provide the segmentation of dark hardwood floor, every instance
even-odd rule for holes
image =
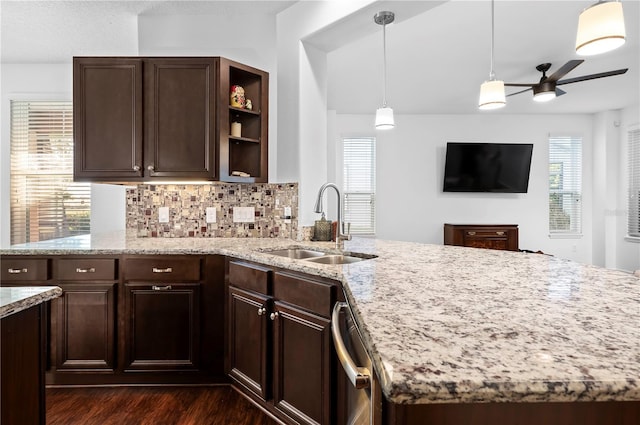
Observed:
[[[46,403],[47,407],[46,420],[47,425],[268,425],[278,424],[229,386],[211,387],[128,387],[106,388],[47,388],[46,393]]]

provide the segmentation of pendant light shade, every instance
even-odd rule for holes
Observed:
[[[479,109],[484,110],[489,110],[496,109],[506,106],[506,99],[505,95],[504,82],[499,80],[491,80],[489,81],[485,81],[481,86],[479,102]]]
[[[385,130],[394,128],[395,124],[394,119],[393,109],[387,106],[386,99],[386,25],[393,22],[395,17],[394,12],[384,11],[380,11],[374,17],[374,22],[379,25],[382,25],[383,29],[383,102],[382,107],[377,109],[376,113],[375,126],[376,130]]]
[[[601,1],[584,10],[579,17],[578,28],[576,40],[576,54],[586,56],[595,55],[616,49],[625,43],[626,34],[625,27],[622,4],[616,1]]]
[[[506,106],[506,99],[504,85],[504,81],[498,80],[495,79],[494,66],[494,1],[492,0],[491,5],[491,13],[492,17],[491,24],[491,68],[489,76],[489,81],[485,81],[481,86],[478,107],[482,110],[488,110],[497,109]]]
[[[375,125],[376,129],[381,130],[392,129],[395,125],[394,118],[393,109],[388,107],[384,107],[376,109],[376,114]]]

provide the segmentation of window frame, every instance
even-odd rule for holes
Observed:
[[[627,162],[627,213],[626,234],[625,239],[634,242],[640,242],[640,124],[635,124],[628,127],[626,140]],[[632,221],[635,216],[635,228],[632,228]],[[635,195],[636,199],[634,200],[634,192],[638,192]]]
[[[8,238],[11,245],[45,240],[90,233],[91,193],[91,184],[75,182],[73,178],[73,105],[70,97],[61,95],[25,96],[18,95],[9,97],[8,174],[10,192],[8,196],[9,204],[7,210],[9,221]],[[41,158],[36,153],[46,151],[48,156]],[[29,186],[34,181],[38,181],[34,187]],[[39,231],[49,227],[49,232]],[[38,214],[33,216],[34,207]],[[60,166],[61,161],[65,161],[64,165]],[[49,204],[43,208],[42,203]],[[30,227],[35,224],[35,230]],[[55,192],[59,195],[51,196]],[[49,220],[48,224],[43,222]]]
[[[547,208],[548,218],[548,229],[550,238],[579,238],[583,236],[584,216],[584,209],[583,205],[584,193],[584,137],[580,134],[548,134],[548,182],[547,186],[548,194],[548,204]],[[569,144],[571,149],[565,157],[554,156],[554,143],[560,144],[565,143]],[[557,213],[567,214],[568,228],[561,229],[552,227],[552,221],[561,219]],[[556,194],[563,205],[558,209],[553,210],[556,203],[551,201]],[[566,202],[574,202],[578,202],[577,206],[565,208]],[[579,144],[579,152],[574,151],[574,143]],[[554,170],[553,164],[561,165]],[[568,201],[564,197],[570,197]]]
[[[376,207],[376,136],[342,136],[341,141],[343,196],[344,203],[343,208],[343,221],[351,224],[350,230],[352,235],[365,236],[375,236],[377,216]],[[363,162],[353,165],[358,170],[369,168],[368,176],[350,180],[349,175],[354,174],[347,169],[349,158],[347,151],[347,142],[369,143],[369,147],[364,147],[363,150],[368,150],[372,154],[363,160],[368,160],[368,165]],[[355,211],[351,210],[350,204],[354,206]],[[365,205],[368,203],[370,207],[368,211]]]

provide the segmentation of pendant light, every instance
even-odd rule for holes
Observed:
[[[377,109],[376,114],[375,125],[376,129],[383,130],[394,128],[395,124],[394,120],[393,109],[387,106],[386,99],[386,79],[387,81],[386,72],[386,25],[392,23],[394,20],[395,16],[393,12],[385,11],[380,11],[374,17],[375,23],[383,26],[383,100],[382,107]]]
[[[618,1],[600,1],[581,12],[579,18],[576,42],[576,54],[586,56],[595,55],[616,49],[624,44],[626,35],[622,4]]]
[[[491,68],[489,76],[489,81],[485,81],[481,86],[479,101],[479,110],[487,110],[497,109],[506,106],[506,99],[504,85],[504,81],[498,80],[495,79],[494,66],[494,0],[491,1],[491,12],[492,16],[491,27]]]

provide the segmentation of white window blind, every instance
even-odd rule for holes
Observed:
[[[549,141],[549,228],[551,234],[580,234],[582,230],[581,224],[582,214],[582,137],[550,136]]]
[[[350,229],[352,234],[371,235],[375,234],[375,206],[376,172],[375,168],[376,158],[375,137],[361,137],[359,138],[343,138],[343,157],[344,167],[343,171],[344,197],[344,221],[351,224]]]
[[[10,187],[11,243],[15,244],[90,233],[90,183],[73,183],[73,136],[72,103],[68,101],[11,101],[11,168]]]
[[[628,169],[629,181],[628,185],[629,189],[628,198],[628,236],[635,237],[640,237],[640,126],[629,129],[628,134]]]

